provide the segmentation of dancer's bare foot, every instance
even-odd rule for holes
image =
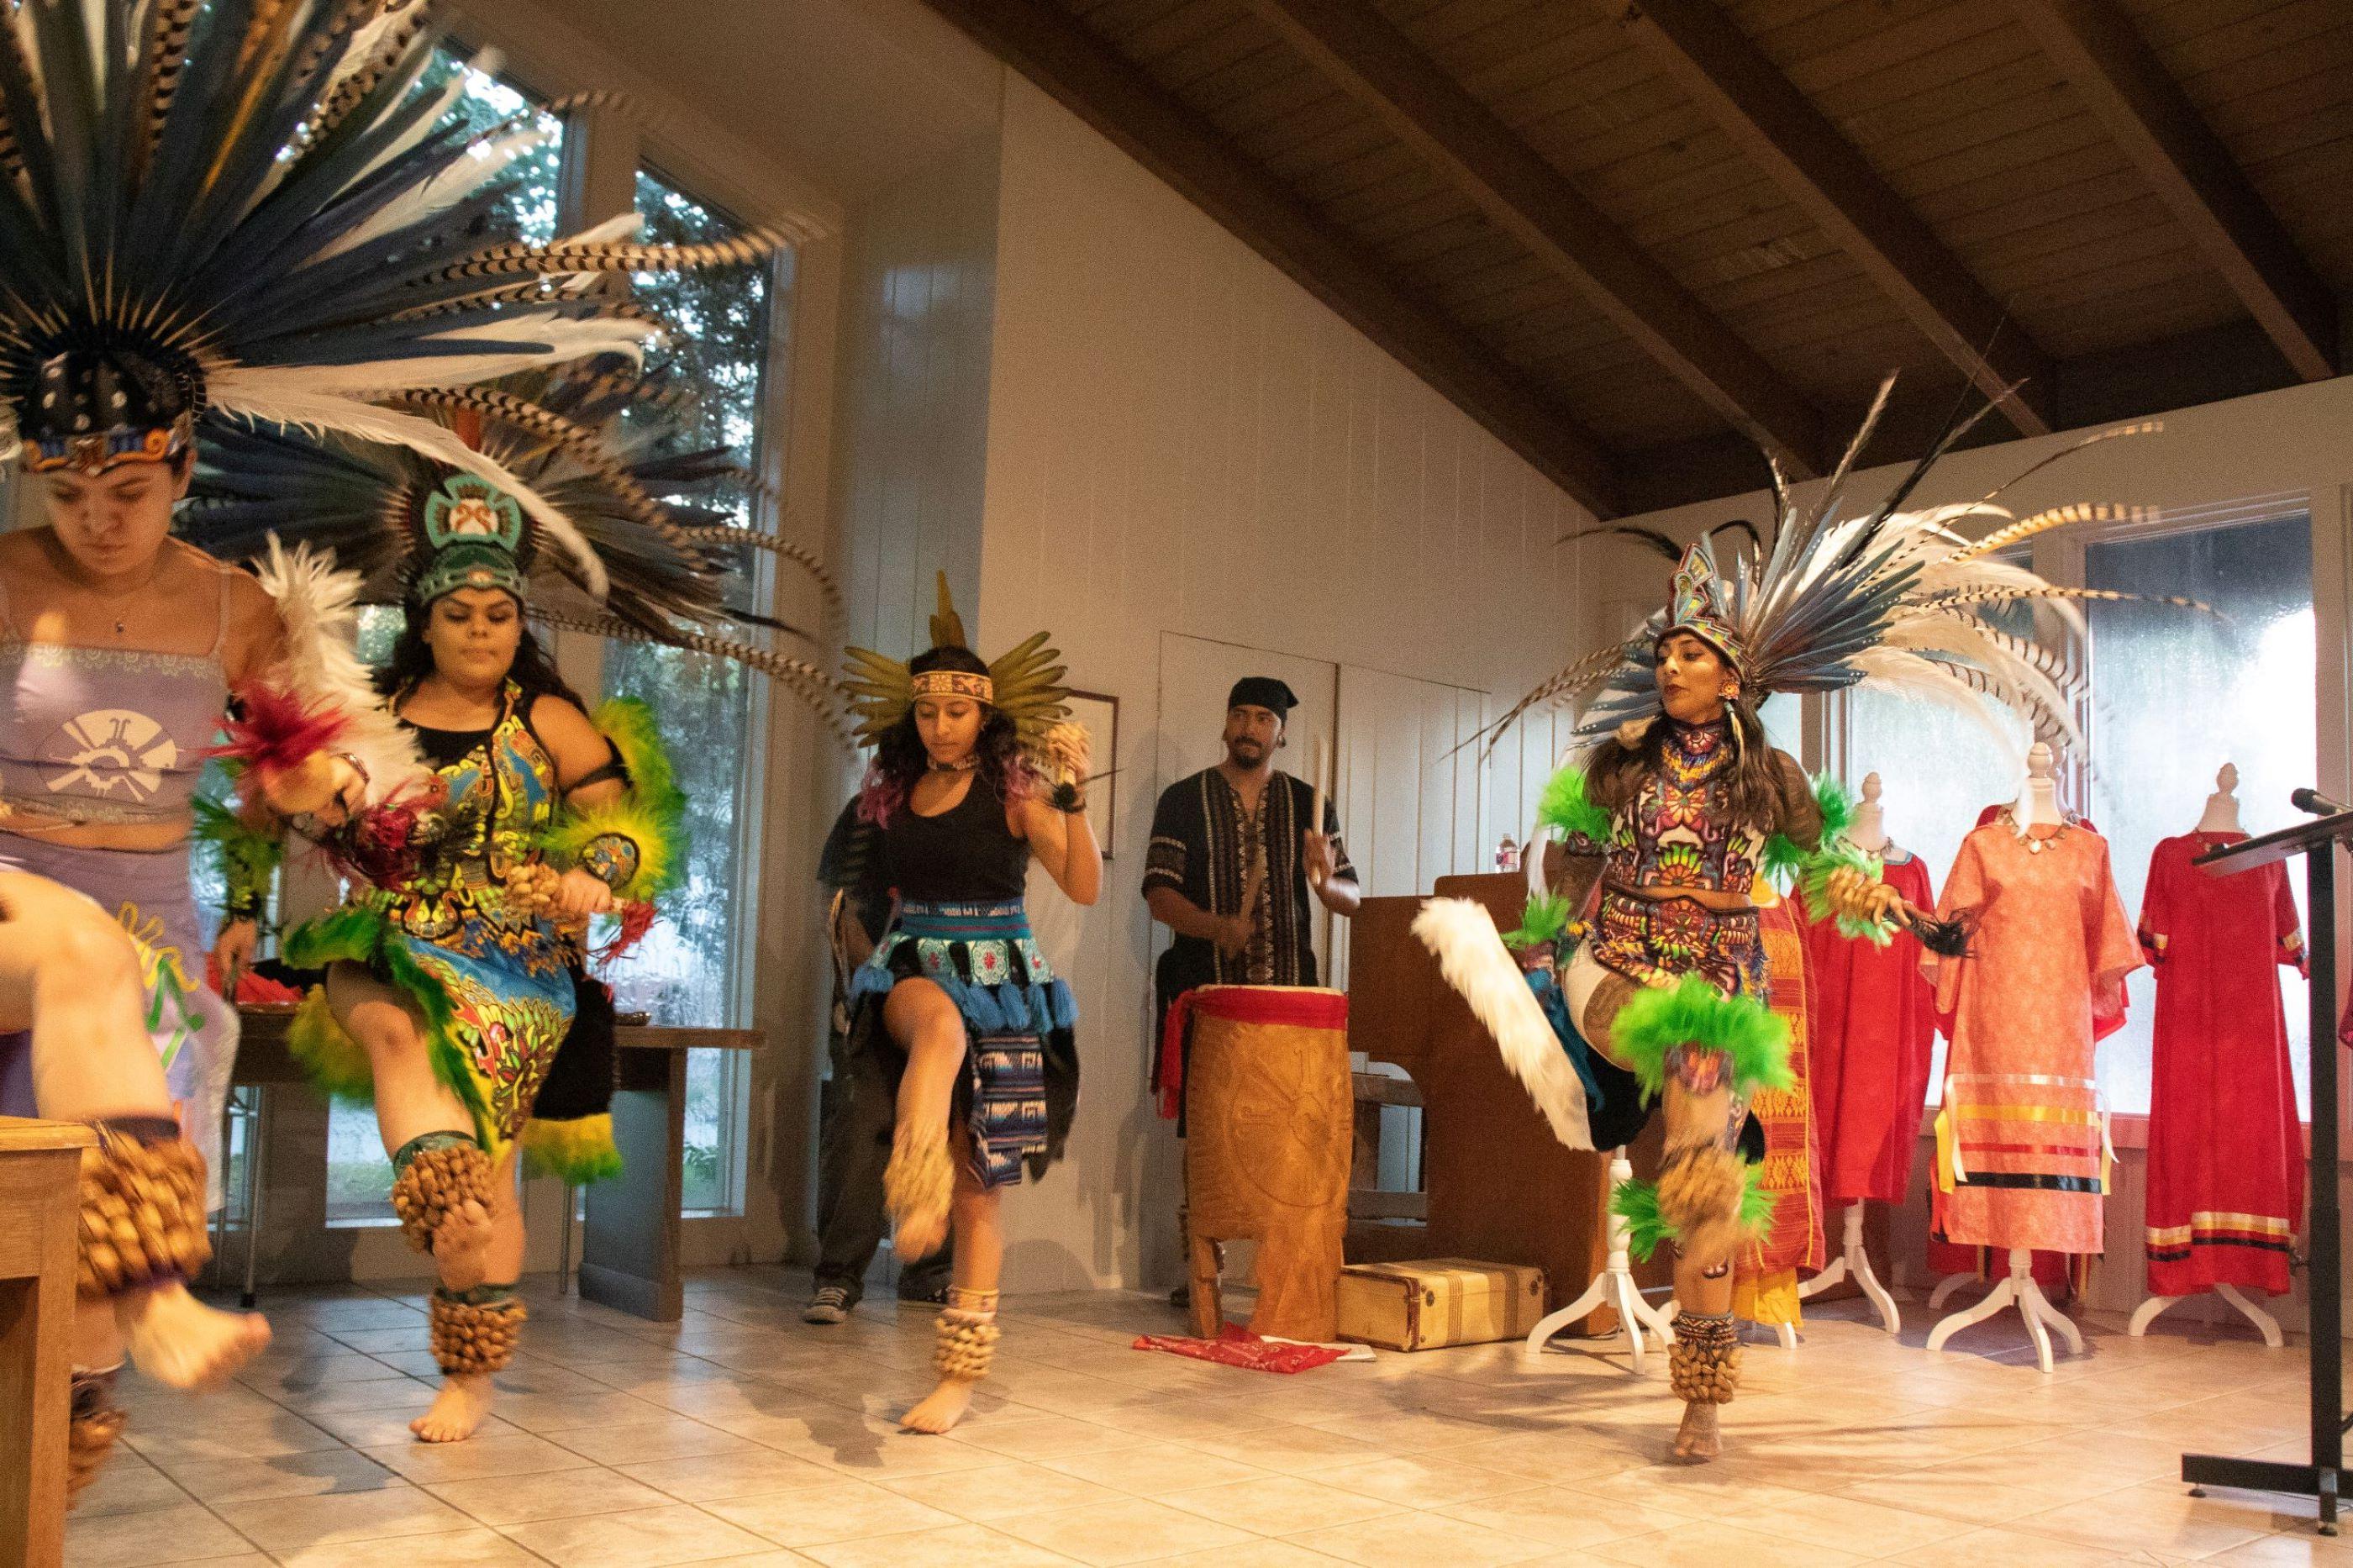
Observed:
[[[144,1374],[174,1389],[196,1389],[219,1382],[260,1352],[269,1342],[271,1330],[260,1315],[221,1311],[199,1303],[182,1285],[175,1283],[145,1291],[125,1301],[118,1311],[118,1321],[127,1338],[130,1358]]]
[[[944,1434],[959,1422],[969,1409],[976,1384],[961,1379],[943,1379],[933,1392],[902,1416],[900,1424],[902,1430],[927,1435]]]
[[[455,1293],[462,1293],[481,1285],[487,1273],[485,1256],[493,1230],[489,1211],[482,1203],[470,1198],[449,1211],[433,1235],[432,1256],[441,1286]]]
[[[1690,1463],[1704,1463],[1720,1457],[1722,1449],[1718,1406],[1711,1403],[1688,1404],[1673,1448],[1674,1458]]]
[[[458,1442],[469,1437],[489,1415],[493,1396],[492,1378],[489,1373],[446,1373],[443,1385],[429,1410],[410,1424],[410,1429],[420,1441],[430,1443]]]

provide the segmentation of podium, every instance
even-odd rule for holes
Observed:
[[[2194,862],[2212,875],[2232,875],[2302,855],[2306,858],[2307,914],[2310,930],[2310,1137],[2306,1278],[2309,1300],[2309,1462],[2299,1464],[2184,1453],[2181,1476],[2198,1496],[2208,1484],[2316,1498],[2320,1534],[2335,1536],[2344,1469],[2344,1436],[2349,1425],[2342,1397],[2344,1307],[2341,1285],[2342,1242],[2338,1194],[2338,1075],[2336,1004],[2336,846],[2353,839],[2353,812],[2304,789],[2291,797],[2300,809],[2319,814],[2317,819],[2208,853]]]
[[[1350,925],[1349,1045],[1373,1061],[1396,1064],[1410,1075],[1423,1100],[1427,1221],[1422,1226],[1353,1225],[1345,1241],[1350,1263],[1455,1257],[1544,1269],[1548,1312],[1575,1301],[1607,1262],[1608,1153],[1566,1150],[1508,1068],[1483,1026],[1442,978],[1438,964],[1409,930],[1423,900],[1417,896],[1366,898]],[[1514,872],[1440,878],[1434,894],[1476,900],[1507,931],[1516,923],[1526,896],[1526,880]],[[1592,1315],[1591,1331],[1605,1333],[1616,1326],[1616,1312],[1606,1307]]]

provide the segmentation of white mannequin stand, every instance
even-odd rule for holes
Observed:
[[[1620,1333],[1630,1353],[1631,1372],[1641,1373],[1644,1355],[1643,1330],[1655,1334],[1662,1346],[1674,1342],[1669,1313],[1650,1305],[1630,1274],[1630,1226],[1612,1205],[1609,1214],[1606,1233],[1608,1251],[1604,1268],[1576,1302],[1542,1319],[1525,1341],[1526,1354],[1542,1355],[1553,1335],[1602,1306],[1613,1307],[1620,1318]],[[1612,1194],[1632,1180],[1632,1169],[1622,1147],[1610,1152],[1609,1174]],[[1615,1345],[1606,1340],[1573,1347],[1599,1351]]]
[[[2054,1367],[2048,1329],[2056,1327],[2073,1354],[2084,1349],[2080,1330],[2045,1298],[2031,1276],[2031,1250],[2014,1247],[2009,1250],[2010,1272],[1978,1304],[1939,1321],[1929,1335],[1926,1348],[1936,1352],[1957,1332],[1998,1315],[2005,1308],[2016,1305],[2026,1323],[2042,1372],[2050,1373]],[[2023,838],[2033,826],[2057,826],[2066,820],[2056,797],[2054,752],[2047,743],[2037,742],[2028,752],[2026,784],[2011,809],[2014,828]],[[1931,1298],[1931,1309],[1935,1310],[1972,1274],[1947,1277]]]
[[[2046,1374],[2053,1370],[2053,1359],[2048,1328],[2057,1328],[2072,1353],[2082,1353],[2084,1345],[2078,1327],[2049,1302],[2031,1276],[2031,1251],[2023,1247],[2010,1249],[2010,1275],[1996,1283],[1988,1296],[1975,1306],[1944,1319],[1930,1331],[1926,1349],[1939,1352],[1949,1339],[1958,1331],[1992,1318],[2008,1306],[2018,1306],[2035,1348],[2040,1369]]]
[[[1941,1310],[1951,1297],[1968,1286],[1985,1283],[1978,1274],[1965,1272],[1946,1276],[1935,1288],[1929,1300],[1929,1307],[1932,1311]]]
[[[2283,1347],[2284,1340],[2280,1324],[2265,1309],[2246,1296],[2234,1285],[2223,1281],[2213,1288],[2213,1292],[2246,1317],[2257,1328],[2268,1348],[2277,1349]],[[2131,1337],[2144,1337],[2150,1324],[2164,1311],[2184,1297],[2153,1296],[2143,1300],[2129,1321],[2128,1332]]]
[[[2202,834],[2242,834],[2236,793],[2240,774],[2234,764],[2227,763],[2218,771],[2216,790],[2208,799],[2196,831]],[[2217,1284],[2212,1291],[2253,1323],[2268,1347],[2280,1349],[2284,1342],[2279,1323],[2267,1310],[2228,1282]],[[2151,1322],[2182,1297],[2151,1296],[2138,1306],[2128,1323],[2128,1334],[2136,1338],[2144,1337]]]
[[[1876,1277],[1862,1239],[1863,1207],[1861,1200],[1849,1204],[1845,1210],[1842,1251],[1818,1274],[1798,1287],[1800,1299],[1810,1298],[1852,1276],[1877,1311],[1887,1332],[1900,1333],[1900,1314],[1894,1300]]]

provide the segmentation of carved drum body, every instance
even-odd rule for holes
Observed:
[[[1353,1110],[1345,994],[1324,988],[1208,985],[1187,995],[1190,1034],[1186,1147],[1190,1269],[1195,1331],[1208,1336],[1218,1332],[1217,1243],[1256,1239],[1260,1299],[1250,1327],[1263,1336],[1327,1342],[1336,1333],[1335,1285],[1341,1268],[1353,1135]]]

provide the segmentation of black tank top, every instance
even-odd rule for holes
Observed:
[[[984,777],[976,776],[956,806],[936,816],[921,816],[903,802],[882,834],[892,883],[902,900],[934,903],[1008,902],[1023,897],[1029,847],[1008,828],[1003,800]]]

